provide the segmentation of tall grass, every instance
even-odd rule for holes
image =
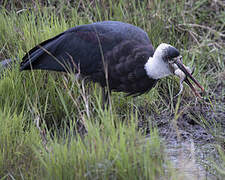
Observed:
[[[161,80],[151,92],[136,98],[125,97],[123,93],[112,93],[112,108],[102,110],[100,88],[95,84],[89,84],[85,85],[75,80],[74,76],[51,72],[36,71],[30,72],[19,72],[19,62],[12,69],[4,72],[0,80],[0,178],[5,179],[138,179],[182,179],[173,168],[167,158],[162,141],[154,124],[155,118],[152,114],[162,115],[166,112],[176,120],[182,117],[185,109],[195,106],[193,95],[187,87],[178,101],[174,100],[174,95],[180,90],[174,77]],[[219,0],[215,2],[199,0],[195,1],[136,1],[121,0],[113,1],[77,1],[73,3],[66,1],[9,1],[3,0],[1,4],[0,21],[0,59],[15,58],[21,59],[26,52],[40,42],[54,36],[71,27],[103,20],[117,20],[127,22],[139,26],[147,32],[155,47],[162,42],[170,43],[180,49],[185,63],[190,66],[195,65],[196,69],[194,75],[201,83],[209,93],[205,95],[205,99],[211,104],[212,109],[216,108],[215,99],[220,106],[224,101],[222,98],[213,98],[218,95],[215,89],[219,75],[224,72],[224,34],[225,18],[223,2]],[[220,179],[223,175],[224,153],[223,142],[221,138],[223,125],[219,126],[219,122],[215,119],[215,125],[210,133],[217,138],[216,142],[222,162],[221,167],[216,163],[211,167],[218,171]],[[194,114],[188,111],[188,116],[206,128],[211,126],[199,111]],[[146,132],[150,134],[149,138],[144,137]],[[223,90],[221,96],[225,95]]]
[[[136,132],[135,122],[131,122],[129,126],[125,125],[121,123],[117,124],[117,128],[115,129],[113,118],[110,114],[105,113],[100,117],[103,123],[101,126],[95,123],[87,122],[86,126],[88,130],[88,134],[83,138],[71,136],[73,129],[69,138],[66,134],[63,139],[55,141],[49,144],[49,151],[47,152],[43,150],[44,154],[40,158],[44,167],[43,176],[47,179],[110,179],[155,179],[161,176],[165,175],[165,171],[162,169],[163,159],[161,148],[158,137],[157,132],[153,131],[150,141],[144,142],[143,136]]]
[[[0,159],[0,176],[2,179],[15,178],[23,178],[27,179],[29,177],[33,177],[33,178],[37,177],[40,168],[40,164],[38,159],[33,149],[35,146],[40,147],[41,143],[37,129],[30,123],[29,124],[23,116],[22,113],[18,115],[16,113],[10,112],[10,108],[9,110],[1,111],[0,120],[0,140],[1,144]]]

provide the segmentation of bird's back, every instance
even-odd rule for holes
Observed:
[[[81,74],[90,77],[91,80],[98,82],[103,86],[106,85],[104,64],[107,64],[111,89],[118,91],[124,91],[133,94],[138,93],[138,88],[132,92],[132,86],[128,87],[126,86],[130,83],[126,76],[133,80],[131,81],[140,80],[147,77],[144,71],[144,65],[147,61],[149,57],[153,55],[153,48],[146,32],[140,28],[126,23],[115,21],[104,21],[91,24],[77,26],[66,31],[50,39],[43,42],[29,51],[24,57],[21,66],[21,70],[38,69],[61,71],[76,71],[80,70]],[[144,87],[141,91],[145,91],[150,87]],[[132,71],[136,73],[137,76],[132,75]]]
[[[86,68],[86,71],[90,72],[93,70],[96,63],[101,60],[101,54],[111,50],[112,48],[116,46],[121,42],[127,40],[131,40],[139,42],[142,44],[149,44],[150,41],[145,31],[133,25],[117,21],[104,21],[91,24],[77,26],[66,31],[50,39],[43,42],[32,49],[24,56],[21,65],[21,70],[31,69],[31,64],[33,69],[50,69],[58,71],[65,71],[65,67],[61,65],[67,66],[75,62],[78,66],[78,61],[82,67]],[[73,58],[73,62],[69,61]],[[89,66],[93,66],[93,69]]]

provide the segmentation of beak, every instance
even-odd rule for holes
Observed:
[[[186,68],[183,64],[180,59],[176,59],[176,61],[174,62],[178,67],[182,72],[183,70],[183,72],[186,76],[184,80],[189,86],[191,89],[195,94],[197,96],[201,98],[201,96],[196,90],[191,83],[188,78],[189,78],[200,88],[203,93],[204,91],[204,89],[200,84],[191,74]]]

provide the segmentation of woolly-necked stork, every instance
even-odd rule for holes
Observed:
[[[105,21],[91,24],[77,26],[66,31],[54,37],[43,42],[32,49],[24,56],[21,65],[21,70],[26,70],[37,69],[58,71],[67,72],[79,72],[83,76],[94,82],[98,82],[102,86],[103,90],[108,86],[109,90],[125,92],[129,95],[139,95],[149,91],[150,89],[154,87],[158,80],[169,75],[175,74],[184,80],[189,85],[196,95],[199,95],[188,79],[189,78],[200,88],[203,90],[202,86],[197,82],[191,74],[190,69],[183,65],[181,60],[179,51],[171,45],[163,43],[158,46],[155,51],[146,32],[140,28],[130,24],[116,21]]]

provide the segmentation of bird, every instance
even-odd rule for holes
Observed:
[[[20,65],[20,70],[47,70],[63,72],[72,72],[81,74],[81,76],[95,83],[99,83],[102,88],[102,93],[103,99],[107,99],[111,91],[122,92],[126,93],[127,96],[138,96],[151,90],[160,79],[175,74],[178,69],[184,76],[183,80],[189,85],[196,95],[200,96],[188,79],[189,77],[203,92],[204,89],[191,74],[190,70],[184,65],[180,59],[180,51],[171,45],[166,43],[161,43],[155,50],[146,32],[142,29],[134,25],[128,23],[117,21],[102,21],[89,24],[75,26],[59,34],[54,37],[44,41],[33,48],[25,54]]]

